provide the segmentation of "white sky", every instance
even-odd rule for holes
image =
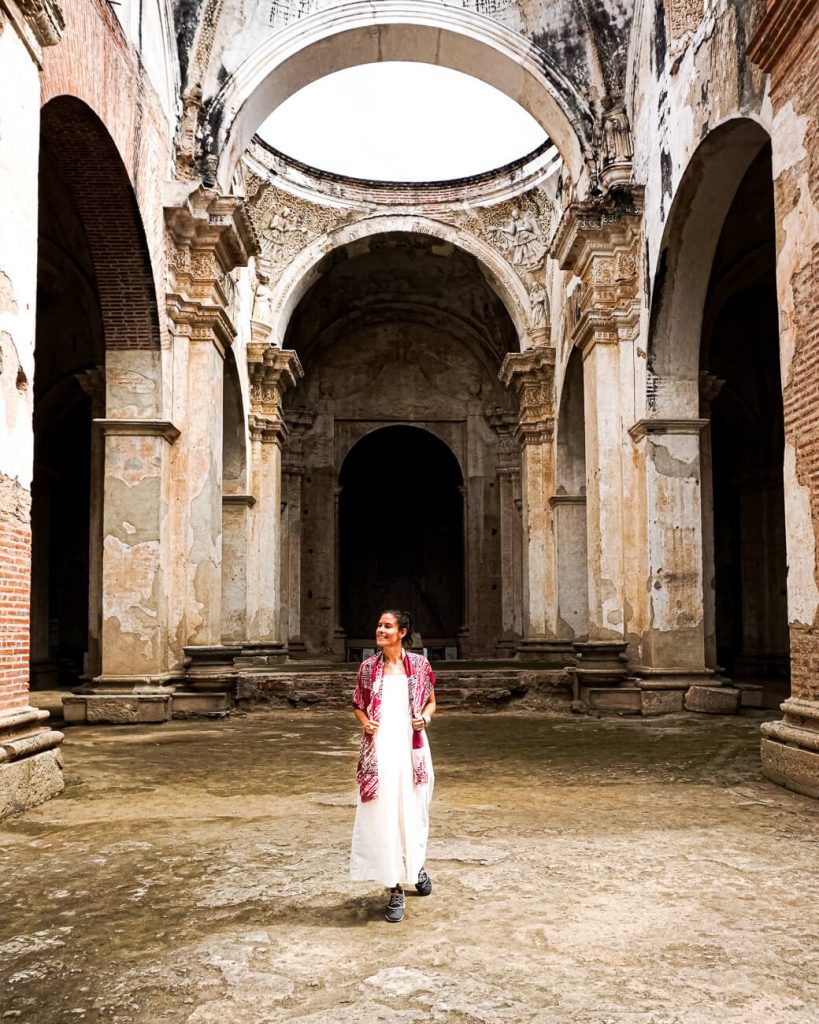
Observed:
[[[257,132],[266,142],[288,155],[320,169],[363,178],[400,181],[445,180],[497,168],[532,151],[546,139],[545,133],[525,110],[501,92],[475,78],[450,69],[420,63],[388,62],[353,67],[319,79],[294,94],[269,117]]]

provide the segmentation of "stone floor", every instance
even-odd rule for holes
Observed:
[[[70,729],[64,746],[67,787],[62,796],[0,827],[0,1018],[38,1024],[77,1022],[228,1024],[379,1022],[649,1024],[812,1024],[819,1019],[817,891],[819,804],[769,785],[758,774],[758,713],[729,719],[690,715],[647,721],[454,712],[440,714],[431,731],[438,780],[428,867],[436,885],[431,898],[410,898],[404,924],[390,925],[382,919],[383,892],[345,880],[354,798],[355,730],[348,715],[335,712],[265,712],[218,722]]]

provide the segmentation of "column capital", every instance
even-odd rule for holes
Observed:
[[[554,427],[554,383],[555,353],[552,347],[539,347],[518,353],[508,353],[504,360],[499,373],[499,379],[508,387],[512,387],[518,397],[520,407],[518,421],[515,428],[516,437],[524,444],[533,444],[551,441]]]
[[[189,194],[179,205],[165,207],[166,243],[168,266],[167,313],[178,332],[195,340],[213,341],[222,352],[231,345],[236,331],[229,312],[234,298],[234,285],[229,275],[236,267],[245,266],[258,249],[256,234],[241,197],[223,195],[200,186]]]
[[[561,217],[552,241],[551,252],[562,270],[570,272],[580,281],[569,297],[569,320],[573,345],[582,349],[596,343],[618,343],[622,340],[631,340],[640,326],[640,245],[643,208],[643,191],[640,186],[621,186],[610,190],[604,198],[570,204]]]
[[[304,374],[301,364],[295,351],[282,349],[266,344],[250,344],[248,348],[248,363],[251,413],[249,419],[251,435],[255,440],[279,443],[287,436],[287,426],[282,409],[283,395],[289,387],[296,386]]]

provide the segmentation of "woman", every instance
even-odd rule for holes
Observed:
[[[404,918],[404,893],[401,884],[414,884],[419,895],[429,895],[433,884],[424,868],[428,831],[428,810],[434,782],[431,758],[425,732],[436,709],[433,674],[427,658],[408,650],[412,618],[405,612],[390,609],[381,614],[376,631],[377,654],[363,662],[358,673],[353,702],[355,716],[364,728],[357,773],[359,791],[351,850],[350,874],[352,881],[376,880],[391,888],[385,919],[396,924]]]

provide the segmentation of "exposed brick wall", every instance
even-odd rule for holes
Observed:
[[[809,488],[816,549],[819,555],[819,285],[819,238],[801,236],[794,256],[794,209],[809,199],[819,211],[819,119],[815,100],[819,93],[819,7],[810,0],[769,0],[768,13],[751,48],[751,55],[771,76],[771,97],[775,115],[790,105],[797,116],[809,121],[803,144],[806,155],[803,161],[779,174],[775,182],[780,305],[793,311],[787,329],[795,350],[783,391],[786,438],[795,446],[797,475],[801,485]],[[791,625],[792,692],[795,697],[819,700],[819,621]],[[786,259],[783,253],[787,246],[791,251]]]
[[[49,120],[61,173],[77,195],[77,201],[89,229],[89,239],[99,275],[102,266],[107,280],[100,282],[104,315],[110,311],[113,347],[135,347],[125,325],[132,311],[115,301],[116,292],[135,289],[157,307],[157,296],[164,296],[166,272],[162,186],[170,159],[173,126],[169,126],[157,96],[135,50],[128,41],[110,7],[102,0],[61,0],[67,28],[58,45],[44,49],[41,80],[44,120]],[[144,315],[135,326],[137,348],[168,344],[166,320],[163,315],[149,333]],[[86,113],[71,138],[59,130],[60,113],[66,115],[71,96],[83,101],[73,109]],[[121,257],[131,244],[141,256],[122,265]],[[150,290],[145,279],[145,270],[153,270]],[[136,268],[138,277],[132,282],[130,276]],[[107,233],[111,236],[108,245],[103,244]]]
[[[148,349],[160,347],[159,321],[152,268],[136,200],[120,157],[107,131],[94,113],[81,101],[72,97],[60,97],[49,102],[42,110],[42,159],[52,162],[74,197],[84,225],[95,268],[107,349]]]
[[[30,494],[16,482],[0,475],[0,718],[5,712],[28,705],[30,598],[31,533],[30,526]]]

